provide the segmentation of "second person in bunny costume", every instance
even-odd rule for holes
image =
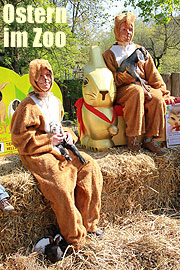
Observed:
[[[77,248],[84,243],[87,232],[98,234],[102,233],[97,230],[97,224],[99,220],[99,215],[101,203],[102,177],[99,166],[89,155],[82,153],[87,162],[84,165],[70,150],[72,161],[69,162],[57,151],[55,146],[62,142],[63,138],[59,135],[50,133],[50,124],[52,120],[61,122],[64,111],[61,101],[56,98],[51,92],[53,81],[53,71],[48,61],[43,59],[35,59],[30,64],[30,73],[29,71],[30,82],[33,87],[34,91],[20,103],[12,117],[11,126],[12,142],[18,150],[22,161],[25,167],[30,170],[40,184],[40,188],[45,197],[50,201],[51,206],[54,211],[62,234],[68,244],[72,244]],[[66,140],[70,143],[76,142],[77,139],[74,133],[68,128],[63,128],[66,136]]]
[[[166,88],[165,84],[154,64],[152,57],[148,53],[148,60],[143,63],[138,63],[138,72],[150,91],[153,100],[146,100],[143,89],[140,85],[134,83],[135,79],[125,71],[126,72],[117,72],[117,68],[119,67],[123,60],[133,53],[137,47],[141,47],[132,42],[134,27],[135,15],[129,12],[126,14],[121,14],[115,17],[115,23],[114,32],[117,42],[105,51],[103,55],[107,67],[112,71],[117,89],[117,93],[116,102],[123,106],[123,113],[126,125],[126,133],[128,141],[128,146],[131,151],[140,151],[140,144],[138,140],[138,136],[144,134],[145,136],[142,146],[155,153],[160,154],[164,153],[162,149],[157,145],[154,142],[153,138],[162,137],[163,135],[165,123],[164,117],[166,109],[166,105],[165,101],[170,98],[170,93]]]

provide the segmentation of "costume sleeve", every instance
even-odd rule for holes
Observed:
[[[163,94],[164,99],[166,100],[170,98],[170,91],[166,89],[166,86],[159,72],[155,66],[155,65],[152,58],[150,54],[149,55],[148,60],[146,61],[144,65],[145,75],[145,79],[152,88],[161,90]]]
[[[48,152],[51,152],[53,148],[52,141],[52,135],[46,133],[44,127],[45,127],[45,123],[42,115],[38,108],[34,103],[32,99],[28,97],[21,102],[13,115],[10,127],[12,143],[18,150],[21,155],[31,155]]]
[[[118,65],[114,55],[112,51],[109,49],[108,49],[103,53],[103,57],[107,67],[113,74],[114,80],[117,87],[122,85],[125,84],[129,84],[135,81],[135,79],[125,71],[126,72],[117,72]]]

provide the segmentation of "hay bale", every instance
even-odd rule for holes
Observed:
[[[180,161],[179,157],[180,155],[179,148],[168,150],[165,156],[158,157],[158,156],[148,152],[144,152],[136,154],[122,150],[121,148],[113,148],[103,157],[97,159],[102,171],[104,182],[102,197],[102,213],[108,213],[113,219],[116,215],[120,215],[137,210],[152,210],[165,208],[166,209],[177,209],[180,207],[178,198],[180,185]]]
[[[114,269],[129,270],[141,269],[178,270],[180,263],[180,221],[164,216],[165,215],[160,216],[145,212],[138,212],[135,214],[120,218],[114,225],[108,222],[104,222],[104,228],[105,228],[103,240],[97,240],[97,238],[88,238],[86,244],[82,249],[75,253],[54,264],[49,265],[46,261],[41,264],[35,260],[34,254],[27,255],[25,256],[18,253],[8,257],[2,270],[20,270],[24,269],[28,270],[35,269],[39,270],[44,269],[53,270],[57,269],[70,270],[82,270],[87,269],[100,270],[105,269],[110,270]]]
[[[180,174],[179,176],[180,160],[179,149],[167,150],[167,155],[164,157],[159,157],[145,152],[140,154],[132,154],[126,151],[122,148],[114,148],[102,153],[88,153],[96,159],[100,166],[103,174],[104,182],[102,197],[102,219],[115,220],[117,216],[131,212],[134,210],[147,209],[176,208],[176,202],[179,186]],[[7,214],[0,212],[0,250],[1,256],[0,261],[4,260],[4,255],[15,253],[22,248],[31,251],[33,245],[38,239],[46,234],[46,227],[52,223],[56,224],[56,218],[49,204],[40,191],[37,183],[30,173],[23,167],[18,155],[14,155],[1,158],[0,177],[0,181],[5,187],[11,196],[11,201],[16,210],[11,213]]]
[[[13,156],[8,156],[1,159],[0,178],[0,182],[6,189],[10,196],[10,200],[15,209],[16,210],[8,214],[4,213],[0,210],[0,253],[3,259],[3,254],[7,254],[15,252],[22,247],[31,249],[33,245],[39,238],[44,236],[45,232],[45,226],[53,223],[56,224],[56,219],[54,214],[50,207],[49,203],[44,197],[40,191],[37,183],[33,177],[28,171],[24,169],[18,155],[11,155]]]

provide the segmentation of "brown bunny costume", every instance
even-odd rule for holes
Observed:
[[[14,114],[12,118],[11,125],[12,142],[19,152],[22,161],[25,167],[30,170],[40,184],[40,188],[45,197],[49,200],[52,208],[55,213],[61,232],[67,242],[77,247],[84,242],[87,232],[95,232],[97,229],[97,224],[99,220],[99,215],[101,203],[102,177],[99,166],[89,155],[82,153],[87,162],[86,164],[82,164],[78,158],[70,152],[72,158],[72,162],[67,162],[63,156],[53,148],[52,139],[52,134],[47,132],[48,126],[48,117],[52,116],[53,109],[60,122],[64,114],[62,103],[54,95],[50,93],[48,100],[44,101],[42,97],[38,99],[37,95],[41,90],[37,85],[36,81],[39,77],[42,69],[46,67],[50,72],[53,78],[52,68],[47,60],[39,59],[35,59],[30,64],[30,81],[36,94],[32,94],[21,102]],[[77,139],[74,133],[67,128],[63,129],[71,133],[75,142]],[[51,111],[46,109],[51,107]]]
[[[104,52],[103,57],[108,68],[112,71],[117,89],[117,93],[116,102],[123,106],[124,119],[126,124],[126,135],[130,138],[144,134],[148,137],[162,137],[164,133],[164,128],[165,124],[164,117],[166,109],[165,100],[169,99],[169,92],[166,88],[165,84],[154,64],[152,57],[148,53],[148,60],[144,63],[138,63],[138,72],[140,76],[145,82],[145,84],[149,87],[152,98],[151,102],[145,99],[143,88],[139,85],[134,83],[135,79],[126,72],[117,72],[117,68],[122,62],[126,58],[133,53],[138,46],[131,41],[127,44],[120,42],[120,28],[122,23],[124,23],[131,26],[134,33],[134,25],[135,15],[129,12],[126,14],[121,14],[115,17],[115,23],[114,32],[117,43],[113,45]]]

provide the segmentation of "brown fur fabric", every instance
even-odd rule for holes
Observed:
[[[116,102],[123,106],[124,117],[126,124],[126,135],[131,137],[132,136],[136,136],[146,134],[147,136],[162,137],[164,130],[165,123],[164,118],[166,107],[165,101],[170,98],[170,92],[166,88],[166,86],[161,76],[155,66],[152,58],[150,54],[148,59],[145,63],[141,63],[138,65],[140,73],[140,77],[146,81],[146,84],[150,86],[150,92],[152,96],[152,101],[145,101],[143,90],[141,86],[133,84],[134,78],[130,76],[127,72],[116,72],[118,65],[116,58],[110,47],[110,48],[105,51],[103,55],[106,64],[108,68],[112,71],[114,78],[115,83],[117,87],[117,93]]]
[[[72,162],[67,162],[63,156],[53,148],[52,141],[52,134],[45,133],[45,119],[37,104],[30,97],[26,97],[19,105],[12,118],[11,125],[11,136],[13,144],[18,150],[22,161],[24,165],[35,177],[39,183],[41,191],[50,202],[51,206],[55,213],[62,234],[68,243],[73,245],[77,248],[84,242],[87,231],[92,232],[97,230],[97,224],[99,220],[99,216],[101,204],[101,195],[103,179],[99,166],[88,154],[81,153],[87,161],[87,164],[82,164],[78,157],[69,151],[72,158]],[[31,82],[35,90],[38,90],[34,85],[35,78],[39,77],[39,72],[44,65],[48,66],[47,62],[35,60],[30,68],[30,74]],[[64,111],[62,104],[59,99],[59,110],[60,112],[59,119],[62,119]],[[67,128],[63,130],[71,132],[75,142],[77,139],[76,135]]]
[[[30,82],[33,87],[33,88],[36,93],[41,92],[42,92],[41,87],[40,89],[36,83],[36,82],[40,76],[41,72],[41,71],[43,68],[47,68],[51,73],[52,77],[52,83],[54,79],[53,76],[53,72],[50,63],[49,64],[48,60],[42,59],[35,59],[31,61],[29,66],[30,68],[29,74],[29,78]],[[50,87],[49,92],[51,91],[52,87],[51,85],[51,89]]]
[[[136,15],[130,12],[125,13],[127,14],[121,14],[116,16],[115,19],[114,33],[115,37],[116,40],[119,41],[119,35],[120,29],[120,25],[124,22],[129,25],[132,25],[134,30],[134,23],[136,16]]]

